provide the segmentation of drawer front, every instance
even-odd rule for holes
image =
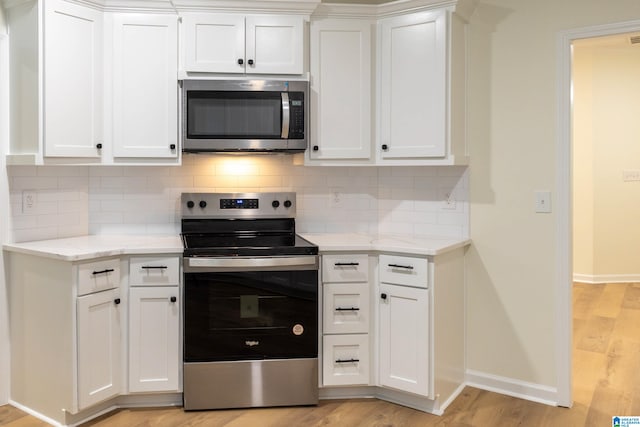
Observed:
[[[428,260],[425,258],[402,256],[380,255],[379,258],[380,282],[393,284],[410,286],[422,288],[428,288]]]
[[[131,257],[129,264],[129,280],[130,286],[175,286],[179,285],[180,279],[180,256],[160,256],[158,257],[146,256],[144,257]]]
[[[370,303],[369,287],[367,283],[340,283],[336,284],[323,284],[323,333],[369,333]]]
[[[80,264],[78,266],[78,295],[83,295],[104,290],[116,288],[120,286],[121,276],[119,257],[110,259]]]
[[[333,282],[368,282],[368,256],[365,254],[342,254],[338,255],[322,255],[322,281],[326,283]]]
[[[368,385],[370,380],[370,366],[369,343],[368,335],[364,334],[358,335],[331,335],[323,337],[323,385],[327,386],[340,385]]]

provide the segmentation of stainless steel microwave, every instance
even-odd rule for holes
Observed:
[[[245,80],[184,80],[182,88],[182,128],[184,152],[301,152],[307,148],[309,81]]]

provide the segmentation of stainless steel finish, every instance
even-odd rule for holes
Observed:
[[[290,118],[289,97],[288,93],[283,92],[281,93],[282,105],[282,111],[283,115],[282,120],[282,126],[281,135],[282,139],[288,139],[289,131]]]
[[[196,363],[184,363],[184,409],[189,410],[302,405],[316,405],[318,401],[318,358],[310,359],[294,359]]]
[[[306,150],[309,132],[309,113],[310,93],[309,82],[302,80],[285,81],[281,80],[193,80],[187,79],[182,81],[182,147],[184,152],[228,152],[232,153],[255,152],[302,152]],[[265,91],[286,92],[303,92],[305,100],[304,107],[304,139],[288,139],[288,125],[287,127],[287,139],[188,139],[187,134],[187,98],[186,93],[191,90]]]
[[[181,214],[183,219],[188,218],[222,218],[226,219],[233,218],[295,218],[296,210],[296,192],[265,192],[263,193],[182,193],[181,198]],[[259,199],[259,209],[220,209],[220,199]],[[196,205],[192,208],[187,208],[187,201],[193,201]],[[206,202],[206,207],[202,209],[199,205],[200,200]],[[288,208],[283,205],[286,200],[291,201],[291,206]],[[279,206],[275,209],[272,204],[273,201],[279,201]]]
[[[262,258],[254,257],[234,257],[230,258],[222,257],[184,257],[184,272],[218,272],[241,271],[274,271],[306,270],[318,268],[318,256],[314,255],[307,256],[285,257],[266,257]]]

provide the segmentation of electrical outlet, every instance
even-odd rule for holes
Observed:
[[[341,188],[335,188],[331,189],[331,207],[334,208],[338,208],[342,207],[343,196]]]
[[[623,170],[623,181],[626,182],[636,181],[640,181],[640,170]]]
[[[455,210],[457,205],[455,197],[453,193],[454,192],[446,192],[444,196],[443,205],[442,204],[442,209]]]
[[[34,213],[36,209],[37,196],[35,190],[23,190],[22,195],[22,213]]]

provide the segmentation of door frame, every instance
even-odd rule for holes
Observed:
[[[557,39],[557,121],[558,125],[556,157],[556,183],[557,193],[555,203],[557,210],[556,246],[558,250],[557,255],[556,292],[556,361],[557,383],[557,402],[559,406],[571,407],[572,403],[572,309],[573,255],[572,161],[572,44],[574,40],[640,31],[640,20],[578,28],[560,32]]]

